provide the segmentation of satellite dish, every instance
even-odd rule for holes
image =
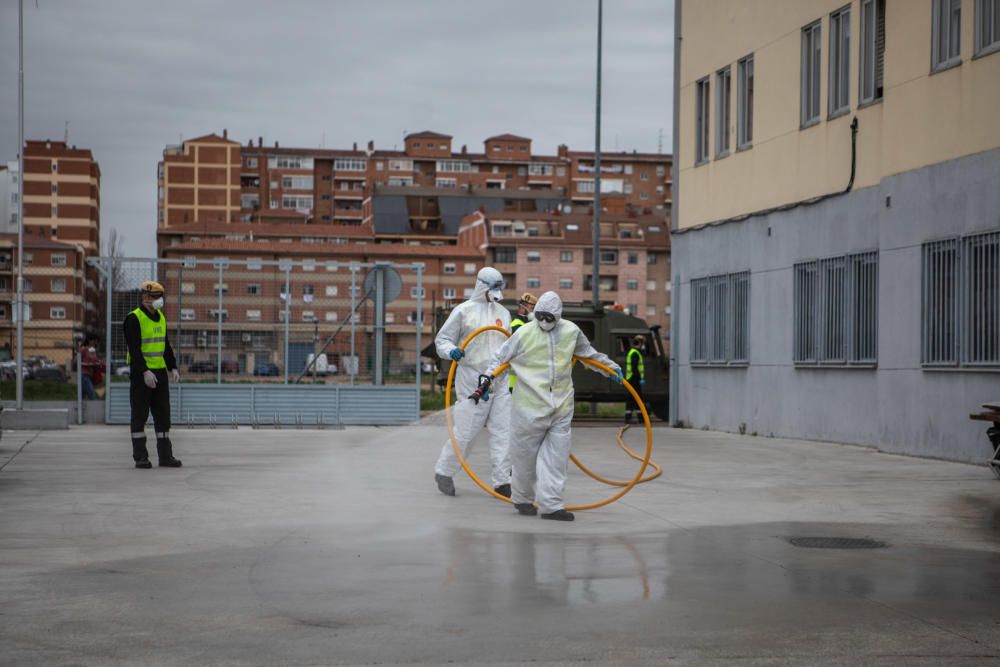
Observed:
[[[572,212],[572,208],[569,204],[565,204],[562,208],[563,208],[563,212],[568,214]]]
[[[384,299],[386,303],[393,301],[400,295],[402,288],[402,280],[400,274],[393,268],[387,266],[385,267],[376,267],[368,271],[365,276],[363,283],[364,294],[373,298],[376,290],[377,276],[378,272],[383,272]]]

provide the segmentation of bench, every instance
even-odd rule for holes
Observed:
[[[991,456],[988,464],[996,477],[1000,480],[1000,401],[995,401],[982,404],[983,411],[970,414],[970,419],[984,421],[992,422],[993,426],[987,429],[987,436],[991,446]]]

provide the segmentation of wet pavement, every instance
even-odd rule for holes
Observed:
[[[666,472],[609,507],[579,514],[573,524],[521,517],[458,476],[458,498],[444,497],[434,488],[432,465],[445,436],[439,423],[397,429],[293,430],[177,430],[173,438],[184,469],[132,470],[126,428],[88,427],[53,433],[3,433],[0,456],[0,664],[40,665],[587,664],[973,664],[1000,661],[1000,484],[985,467],[886,455],[861,447],[656,428],[654,456]],[[610,427],[575,428],[574,451],[590,467],[614,478],[630,477],[637,467],[616,448]],[[804,548],[791,542],[802,537],[863,538],[882,543],[877,549]],[[592,502],[612,492],[572,470],[566,495],[571,503]],[[487,470],[485,447],[471,457],[474,468]],[[632,431],[628,443],[640,449],[641,433]]]

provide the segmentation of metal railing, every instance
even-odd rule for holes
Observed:
[[[750,271],[710,276],[691,281],[692,304],[691,309],[691,343],[690,362],[697,365],[745,365],[749,361]]]

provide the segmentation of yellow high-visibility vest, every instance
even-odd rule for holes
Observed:
[[[158,322],[152,321],[141,306],[130,312],[137,317],[140,326],[141,342],[141,351],[148,369],[153,370],[166,368],[165,354],[167,325],[165,316],[161,311],[157,311],[160,317]],[[129,354],[125,362],[130,363]]]
[[[642,353],[639,349],[631,348],[627,354],[626,365],[625,379],[631,381],[634,372],[637,372],[640,380],[644,380],[644,362]],[[637,362],[635,370],[633,372],[633,357],[637,358]]]

